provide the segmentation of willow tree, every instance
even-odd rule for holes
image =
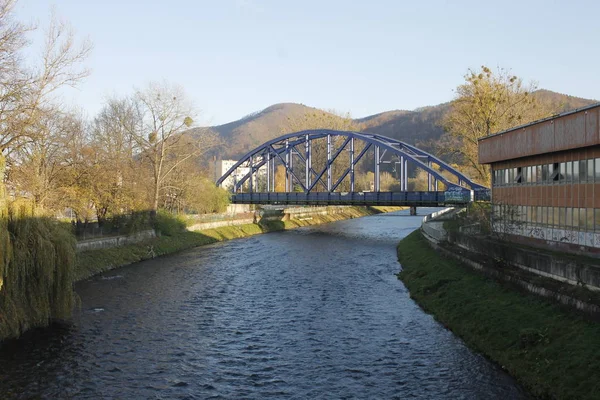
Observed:
[[[32,202],[9,199],[4,189],[6,160],[13,162],[23,160],[15,153],[31,142],[38,140],[40,122],[43,116],[52,115],[56,110],[55,93],[62,87],[75,85],[89,72],[80,66],[90,51],[90,43],[77,44],[73,32],[66,23],[53,18],[46,33],[44,46],[38,63],[26,63],[21,59],[28,42],[25,34],[35,29],[15,20],[13,16],[16,0],[0,0],[0,339],[16,336],[30,328],[49,324],[54,319],[64,319],[71,315],[74,297],[72,286],[75,257],[75,242],[72,233],[53,218],[46,218],[38,215]]]
[[[500,68],[495,72],[483,65],[480,70],[469,70],[465,77],[465,83],[457,87],[456,96],[452,103],[449,111],[443,119],[443,125],[446,131],[455,139],[441,151],[457,155],[462,164],[474,174],[473,178],[485,184],[490,184],[490,174],[488,166],[478,164],[478,139],[491,134],[495,133],[548,116],[549,112],[532,94],[537,88],[534,83],[524,84],[521,78],[511,74],[509,70]]]

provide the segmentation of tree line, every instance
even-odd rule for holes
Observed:
[[[77,86],[89,73],[84,64],[92,48],[90,41],[77,41],[73,31],[68,24],[54,17],[45,33],[45,43],[41,57],[32,68],[21,56],[28,45],[27,34],[37,28],[14,20],[15,0],[1,0],[0,6],[0,153],[6,164],[3,180],[9,199],[29,199],[40,214],[55,215],[69,208],[77,220],[103,220],[110,216],[140,210],[156,211],[160,208],[201,213],[219,211],[227,204],[227,193],[215,188],[200,157],[219,144],[218,137],[206,129],[193,129],[195,110],[182,87],[166,82],[154,82],[125,96],[108,99],[98,114],[89,120],[81,111],[67,108],[59,94],[63,88]]]

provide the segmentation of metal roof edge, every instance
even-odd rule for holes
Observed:
[[[565,116],[588,110],[595,108],[600,107],[600,102],[587,106],[571,110],[555,115],[538,120],[512,128],[489,135],[478,139],[478,142],[482,141],[486,139],[501,135],[531,126],[556,119]]]

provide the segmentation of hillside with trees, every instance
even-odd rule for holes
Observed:
[[[349,115],[340,117],[336,112],[321,110],[300,104],[290,103],[277,104],[233,122],[209,128],[219,135],[224,143],[217,152],[210,153],[222,158],[238,158],[253,148],[284,133],[290,132],[290,121],[296,121],[307,118],[314,114],[327,115],[327,123],[335,119],[349,118]],[[412,111],[404,110],[398,110],[388,111],[352,120],[353,128],[361,131],[391,137],[420,147],[427,151],[437,153],[440,141],[443,143],[448,140],[442,122],[444,117],[450,109],[452,103],[448,102],[437,105],[422,107]],[[585,99],[558,93],[542,89],[532,91],[532,96],[549,110],[551,114],[575,109],[596,103],[596,100]],[[442,156],[448,158],[447,154]]]

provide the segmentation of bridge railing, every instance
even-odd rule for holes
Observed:
[[[465,195],[460,199],[455,196],[451,199],[446,199],[446,192],[438,191],[422,191],[418,192],[318,192],[312,193],[294,192],[286,193],[274,192],[252,193],[237,193],[232,196],[232,203],[257,204],[286,204],[309,205],[404,205],[427,206],[435,206],[447,204],[466,204],[472,199],[469,191],[465,191]]]

